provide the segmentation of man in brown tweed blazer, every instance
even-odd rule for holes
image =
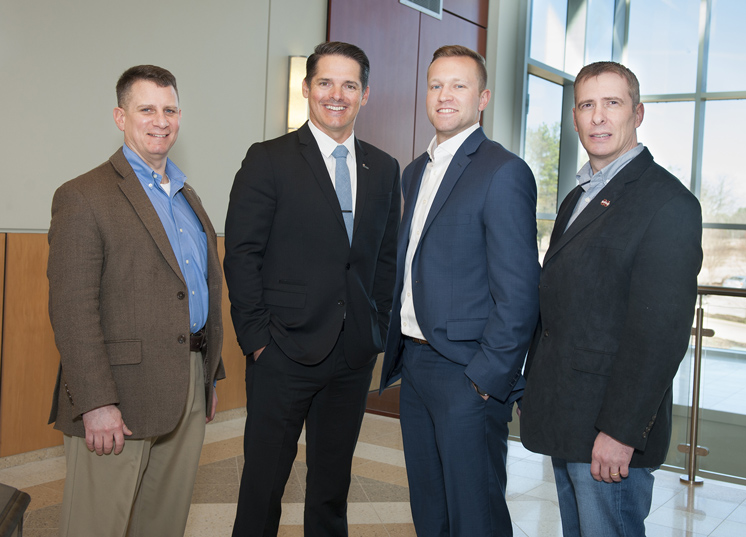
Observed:
[[[216,412],[215,380],[225,377],[221,359],[222,334],[221,309],[222,274],[217,252],[216,234],[199,199],[181,171],[166,157],[178,135],[181,112],[175,78],[168,70],[146,64],[126,70],[117,84],[118,105],[114,110],[115,123],[124,134],[124,144],[107,162],[60,187],[54,196],[49,237],[50,316],[61,360],[50,419],[64,434],[67,471],[60,522],[60,536],[100,537],[132,535],[183,536],[206,426]]]

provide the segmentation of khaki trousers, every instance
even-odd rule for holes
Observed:
[[[192,494],[205,432],[205,402],[204,377],[201,352],[192,352],[190,358],[190,384],[184,413],[175,430],[164,436],[135,440],[126,439],[123,451],[118,455],[111,454],[100,456],[88,450],[84,438],[65,435],[64,440],[67,469],[60,520],[60,537],[183,537],[189,512]]]

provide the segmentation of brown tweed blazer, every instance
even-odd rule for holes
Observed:
[[[74,436],[85,436],[82,414],[103,405],[117,404],[134,439],[164,435],[174,430],[184,410],[189,380],[189,311],[186,285],[160,219],[120,148],[108,161],[87,173],[62,185],[55,193],[52,205],[52,217],[48,237],[50,248],[47,274],[50,288],[49,311],[61,360],[49,423],[55,422],[55,428]],[[225,377],[221,358],[222,334],[221,310],[222,274],[218,256],[216,234],[197,195],[186,183],[182,192],[201,222],[207,237],[209,305],[206,328],[208,341],[204,362],[207,413],[211,410],[213,381]]]

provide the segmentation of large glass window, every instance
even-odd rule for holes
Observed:
[[[533,75],[529,75],[528,93],[529,103],[526,124],[525,159],[531,168],[537,183],[538,241],[542,259],[547,247],[554,221],[546,219],[546,215],[555,215],[558,206],[557,193],[559,168],[560,133],[562,114],[562,87],[556,84]]]
[[[746,289],[746,182],[742,168],[742,145],[738,130],[746,123],[746,47],[742,45],[743,22],[746,18],[746,0],[532,0],[528,28],[531,33],[524,92],[528,100],[524,126],[524,156],[536,176],[538,192],[537,222],[541,258],[546,250],[558,204],[575,185],[575,172],[587,159],[572,126],[572,83],[581,63],[610,60],[625,64],[638,76],[645,113],[637,139],[650,149],[657,163],[670,171],[699,198],[703,213],[703,264],[698,280],[699,285]],[[702,399],[701,444],[710,446],[712,455],[699,461],[701,470],[746,478],[746,462],[732,463],[743,452],[746,422],[746,298],[708,295],[704,300],[704,327],[713,329],[716,335],[705,339],[701,389]],[[676,451],[676,444],[685,440],[691,383],[689,352],[674,383],[674,439],[668,464],[683,465],[685,457]]]
[[[706,90],[710,92],[732,91],[746,88],[746,49],[741,43],[744,29],[743,25],[746,20],[746,2],[742,0],[713,0],[710,31],[708,73]]]
[[[585,49],[585,64],[612,59],[613,35],[614,9],[614,2],[609,0],[588,0],[587,8],[586,41],[589,45]]]
[[[719,223],[746,224],[746,182],[743,169],[743,143],[741,139],[740,132],[746,119],[746,100],[720,100],[706,102],[703,157],[702,162],[702,184],[700,196],[705,222]],[[746,248],[746,242],[741,247]]]
[[[644,104],[644,116],[642,124],[638,129],[638,141],[646,145],[657,163],[665,168],[682,181],[685,185],[689,186],[691,181],[692,151],[694,119],[694,102],[674,102],[648,103]]]
[[[532,8],[530,53],[531,57],[543,63],[560,70],[564,68],[564,59],[567,11],[567,0],[534,0]]]
[[[631,0],[626,65],[638,76],[643,94],[693,93],[696,89],[699,36],[698,36],[700,0],[678,0],[674,2],[667,0]]]

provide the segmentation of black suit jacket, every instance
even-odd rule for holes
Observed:
[[[527,385],[522,403],[521,440],[528,449],[575,462],[591,462],[592,447],[599,430],[634,448],[631,467],[654,467],[664,462],[670,439],[672,402],[671,384],[680,362],[687,350],[697,293],[697,277],[701,264],[701,211],[698,201],[680,181],[654,162],[647,148],[613,178],[565,232],[565,228],[583,189],[576,187],[562,203],[544,262],[540,282],[540,319],[526,363]]]
[[[332,182],[315,139],[307,124],[295,132],[251,146],[234,181],[226,221],[226,254],[224,264],[233,320],[241,350],[247,355],[274,340],[288,357],[300,363],[315,365],[327,356],[336,342],[344,323],[344,354],[349,365],[354,368],[370,363],[383,348],[388,328],[395,272],[396,242],[400,211],[399,167],[395,159],[372,146],[356,139],[357,189],[352,244],[348,241],[341,210]]]

